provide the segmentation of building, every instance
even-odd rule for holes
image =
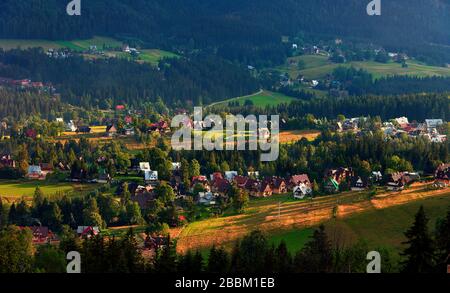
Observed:
[[[46,178],[44,177],[40,166],[36,165],[30,165],[28,168],[27,174],[27,178],[29,179],[33,179],[42,180]]]
[[[435,172],[434,178],[435,176],[434,186],[440,188],[445,188],[449,186],[450,186],[450,164],[443,164],[439,165]]]
[[[307,196],[311,196],[312,194],[312,190],[311,186],[304,183],[300,183],[293,187],[293,194],[294,198],[298,199],[302,199],[306,197]]]
[[[144,178],[145,182],[154,182],[158,181],[158,172],[156,171],[145,171],[144,174]]]
[[[351,190],[354,191],[362,191],[367,189],[368,187],[368,181],[360,176],[356,176],[352,178],[351,183]]]
[[[112,137],[116,136],[117,132],[117,128],[113,125],[111,125],[106,128],[106,133],[108,137]]]
[[[78,236],[84,238],[82,237],[90,238],[90,237],[98,235],[100,232],[100,230],[98,226],[78,226],[77,228],[77,232]]]

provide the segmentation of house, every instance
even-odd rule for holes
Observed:
[[[362,191],[367,189],[368,187],[368,181],[360,176],[356,176],[351,178],[351,190],[354,191]]]
[[[450,186],[450,164],[443,164],[439,165],[435,172],[434,178],[435,176],[434,186],[440,188],[444,188]]]
[[[235,183],[238,188],[245,188],[247,181],[248,179],[249,181],[249,177],[244,176],[240,176],[238,175],[233,178],[233,182]]]
[[[282,194],[287,192],[287,187],[286,183],[284,179],[279,177],[270,177],[272,178],[267,178],[263,181],[266,182],[271,186],[272,192],[278,194]]]
[[[44,178],[49,174],[53,173],[54,171],[53,165],[48,163],[41,163],[39,165],[41,169],[41,173]]]
[[[71,120],[66,124],[66,131],[73,132],[77,131],[77,127],[74,122],[75,121]]]
[[[3,155],[0,159],[0,166],[3,167],[7,167],[14,168],[16,167],[16,163],[15,160],[13,160],[11,155],[9,154],[5,155]]]
[[[193,190],[194,186],[196,186],[198,184],[202,186],[206,191],[211,191],[211,187],[208,181],[206,176],[202,175],[198,176],[196,176],[192,177],[191,184],[191,190]]]
[[[248,176],[255,179],[259,178],[259,171],[249,171],[247,172],[247,176]]]
[[[158,171],[145,171],[144,176],[144,180],[147,182],[153,182],[158,181]]]
[[[123,105],[118,105],[114,108],[118,111],[120,111],[125,110],[125,106]]]
[[[42,226],[36,226],[32,227],[20,227],[20,229],[30,229],[32,233],[32,240],[33,244],[36,244],[49,243],[54,240],[56,240],[56,236],[48,227]]]
[[[227,181],[232,181],[234,177],[238,175],[238,172],[236,171],[225,171],[225,179],[229,180]]]
[[[223,178],[218,178],[220,179],[214,180],[212,187],[212,191],[220,194],[223,195],[227,194],[231,187],[231,185],[229,181]]]
[[[379,171],[372,171],[371,176],[370,174],[370,179],[372,183],[378,183],[382,182],[383,178],[383,176],[381,172]]]
[[[152,185],[149,185],[145,186],[138,186],[135,191],[133,195],[130,197],[130,201],[137,202],[140,208],[142,209],[146,209],[149,207],[149,203],[155,199],[154,189]]]
[[[171,165],[171,171],[173,172],[181,170],[181,162],[172,162]]]
[[[272,196],[273,192],[273,191],[269,183],[267,182],[262,182],[259,186],[258,190],[256,194],[257,197],[267,197]]]
[[[215,202],[215,197],[212,192],[199,192],[198,197],[198,203],[204,205],[215,205],[216,201]]]
[[[400,191],[404,189],[406,183],[405,179],[405,172],[396,172],[389,175],[388,176],[387,185],[387,190],[392,191]]]
[[[78,236],[84,238],[82,237],[90,238],[90,237],[98,235],[100,232],[99,227],[97,226],[78,226],[77,228],[77,232]]]
[[[150,164],[149,162],[140,162],[139,165],[139,170],[142,172],[151,171]]]
[[[44,177],[43,176],[42,171],[40,166],[36,165],[32,165],[28,167],[27,178],[30,179],[36,179],[41,180],[46,178]]]
[[[426,119],[425,122],[426,126],[428,130],[434,129],[444,124],[442,119]]]
[[[214,181],[219,180],[223,179],[223,177],[222,173],[218,172],[214,172],[214,173],[210,175],[210,177],[211,181],[216,182]]]
[[[298,185],[294,186],[293,190],[293,194],[294,198],[298,199],[302,199],[308,196],[312,195],[312,191],[311,186],[301,182]]]
[[[310,187],[311,187],[311,183],[307,174],[297,174],[299,175],[294,175],[289,178],[288,183],[287,183],[289,188],[293,190],[294,188],[295,187],[301,185],[299,184],[304,184]]]
[[[164,133],[170,131],[169,125],[166,121],[162,120],[161,120],[157,123],[153,123],[149,125],[149,130],[152,132],[156,131],[162,133]]]
[[[117,133],[117,128],[113,125],[109,125],[106,129],[106,133],[108,137],[114,137]]]
[[[246,182],[245,183],[245,187],[244,187],[249,193],[249,195],[254,196],[258,196],[259,188],[260,190],[260,183],[258,180],[250,178],[247,178]]]
[[[353,177],[354,173],[352,169],[353,168],[347,168],[341,167],[337,169],[331,169],[325,172],[324,187],[325,191],[331,193],[338,192],[341,184],[343,181],[347,181],[351,178]]]

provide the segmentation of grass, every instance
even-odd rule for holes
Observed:
[[[329,229],[336,229],[342,233],[343,237],[350,241],[356,239],[365,239],[371,248],[382,247],[390,247],[397,251],[399,251],[405,247],[401,243],[406,240],[404,233],[412,224],[414,220],[414,216],[417,212],[420,206],[423,205],[430,220],[429,225],[430,231],[434,231],[436,220],[439,218],[444,217],[450,206],[450,196],[440,196],[438,197],[432,197],[402,205],[381,209],[375,209],[340,219],[331,221],[326,224]]]
[[[14,49],[19,47],[23,49],[36,47],[40,47],[46,50],[51,49],[69,48],[76,51],[81,51],[89,49],[90,46],[96,46],[100,51],[104,45],[108,47],[121,47],[122,43],[114,39],[106,37],[95,36],[93,38],[84,40],[62,41],[37,40],[7,39],[0,39],[0,47],[6,50]]]
[[[423,77],[434,76],[450,76],[450,68],[431,66],[412,60],[407,60],[408,67],[403,69],[401,64],[393,62],[385,63],[380,63],[372,61],[356,62],[350,62],[343,64],[338,64],[330,62],[327,56],[317,55],[303,55],[289,58],[285,65],[275,68],[282,73],[288,73],[292,78],[296,78],[298,75],[302,75],[309,79],[321,79],[331,72],[339,66],[360,68],[366,70],[374,75],[375,78],[385,77],[391,75],[406,75]],[[305,65],[303,69],[299,70],[297,66],[297,61],[303,61]]]
[[[244,105],[245,101],[248,100],[252,101],[254,105],[259,107],[272,106],[276,106],[283,103],[289,103],[297,99],[293,98],[295,97],[290,97],[282,94],[263,90],[251,95],[233,98],[217,103],[211,104],[210,106],[222,105],[226,105],[230,102],[239,102],[240,106]]]
[[[149,63],[155,66],[156,66],[161,59],[166,58],[177,58],[178,56],[177,54],[167,51],[165,51],[157,49],[145,49],[141,51],[141,53],[138,59],[144,62]]]
[[[35,190],[38,185],[45,195],[53,195],[61,192],[74,191],[74,185],[70,183],[49,183],[41,181],[10,180],[0,180],[0,196],[9,197],[23,197],[21,196],[29,197],[33,195]]]
[[[384,247],[397,252],[401,249],[405,231],[409,228],[420,205],[424,206],[430,218],[430,228],[434,227],[435,222],[438,217],[443,217],[450,206],[450,190],[434,191],[418,186],[401,193],[382,193],[383,196],[370,201],[370,191],[360,192],[346,192],[336,195],[323,196],[312,199],[296,200],[290,195],[275,195],[271,197],[251,200],[248,207],[243,214],[228,213],[221,217],[198,221],[191,223],[184,228],[179,235],[177,248],[181,253],[190,250],[204,250],[215,244],[230,250],[236,240],[257,229],[263,231],[274,245],[284,239],[290,249],[297,250],[302,246],[311,234],[312,230],[323,222],[332,236],[334,232],[339,231],[339,240],[348,244],[360,239],[365,239],[371,248]],[[340,211],[337,218],[333,217],[334,211],[338,205]],[[359,209],[352,212],[347,212],[355,206]]]

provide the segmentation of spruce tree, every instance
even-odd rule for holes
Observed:
[[[402,271],[409,273],[428,273],[433,271],[434,263],[434,244],[432,239],[428,230],[428,218],[422,205],[415,216],[415,220],[411,228],[406,231],[405,235],[408,240],[402,243],[409,246],[401,254],[405,259],[402,263]]]

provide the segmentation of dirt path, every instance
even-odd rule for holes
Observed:
[[[354,214],[376,209],[381,209],[404,204],[414,201],[436,196],[450,196],[450,189],[436,190],[429,190],[427,184],[414,184],[407,190],[396,193],[382,193],[369,200],[368,192],[349,192],[338,195],[322,197],[312,200],[284,202],[280,204],[274,201],[270,201],[259,203],[252,203],[245,214],[211,219],[192,223],[179,232],[177,247],[179,252],[210,247],[214,244],[219,245],[230,243],[246,234],[250,231],[256,229],[269,232],[275,232],[288,229],[312,227],[336,217],[341,218],[350,216]]]

